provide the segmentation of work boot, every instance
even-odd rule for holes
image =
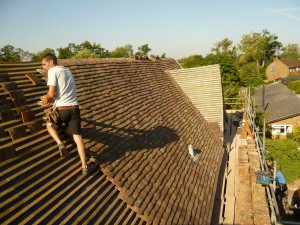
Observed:
[[[70,154],[69,153],[66,148],[64,144],[62,143],[58,145],[59,151],[61,157],[66,157]]]
[[[86,166],[88,167],[82,167],[82,175],[88,175],[89,174],[97,168],[97,165],[95,163],[91,163]]]

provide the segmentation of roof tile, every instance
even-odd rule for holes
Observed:
[[[300,115],[300,98],[294,93],[281,83],[272,83],[274,84],[265,85],[265,106],[267,111],[269,112],[267,116],[269,122],[273,122],[281,120],[295,116]],[[259,106],[259,108],[262,108],[262,104],[263,86],[261,86],[256,89],[256,91],[254,95],[255,101]]]
[[[208,219],[201,224],[209,224],[212,211],[213,199],[209,201],[204,196],[214,196],[216,187],[214,182],[219,170],[221,153],[223,152],[222,143],[214,134],[203,117],[190,102],[166,70],[180,68],[176,61],[171,59],[151,60],[117,59],[82,59],[78,60],[60,60],[61,65],[69,66],[75,77],[82,118],[82,132],[86,149],[94,152],[101,169],[86,180],[77,176],[80,165],[74,144],[69,138],[63,137],[72,155],[64,159],[59,158],[55,143],[45,130],[29,134],[24,138],[16,140],[17,148],[17,156],[1,164],[6,172],[4,179],[11,179],[11,171],[15,174],[16,178],[36,190],[34,195],[39,198],[39,191],[47,188],[42,184],[36,185],[33,180],[39,182],[48,174],[53,174],[52,183],[54,196],[63,196],[62,191],[70,185],[76,187],[84,181],[93,187],[99,183],[101,192],[87,186],[67,198],[57,199],[65,203],[59,207],[63,210],[52,210],[42,197],[35,201],[48,211],[44,214],[31,214],[36,210],[27,206],[17,213],[18,207],[14,208],[10,213],[16,213],[15,221],[20,221],[30,213],[31,218],[43,217],[50,221],[73,222],[106,221],[101,217],[98,221],[97,215],[121,215],[124,219],[115,219],[128,224],[131,219],[143,223],[172,224],[201,222],[201,209],[206,208],[205,215]],[[40,95],[47,91],[46,85],[38,86],[29,85],[24,74],[33,73],[40,78],[42,76],[35,71],[39,64],[18,64],[9,75],[11,81],[15,81],[24,92],[29,110],[35,111],[37,121],[41,119],[43,112],[36,104]],[[190,144],[201,151],[200,162],[194,163],[189,157],[187,147]],[[20,118],[9,122],[5,129],[19,126],[22,122]],[[21,173],[27,162],[35,168],[32,172]],[[119,204],[126,205],[126,210],[118,213],[107,211],[112,209],[125,210]],[[66,170],[70,175],[71,179],[65,179],[61,174],[67,175]],[[26,73],[14,73],[14,69],[26,71]],[[64,211],[68,212],[67,219],[58,220],[65,216]],[[8,143],[7,138],[5,144],[13,147],[13,142]],[[99,173],[103,174],[105,181],[101,180]],[[189,212],[197,207],[197,213]],[[22,154],[18,154],[19,149],[22,149]],[[7,189],[13,188],[7,184]],[[25,180],[19,176],[26,176]],[[36,175],[38,179],[31,179]],[[204,192],[202,200],[199,199]],[[45,171],[46,175],[39,171]]]

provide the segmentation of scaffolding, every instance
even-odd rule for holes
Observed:
[[[259,128],[255,123],[255,119],[256,117],[254,101],[252,101],[251,96],[250,87],[243,89],[244,97],[245,101],[244,102],[244,118],[251,129],[252,136],[255,140],[257,150],[259,155],[261,171],[270,172],[267,164],[265,146],[265,126],[266,122],[264,117],[263,131],[260,133]],[[275,182],[271,185],[265,185],[266,196],[270,211],[270,217],[272,225],[283,224],[300,224],[300,222],[291,222],[282,220],[280,215],[278,206],[275,195]],[[276,177],[274,173],[273,177]]]

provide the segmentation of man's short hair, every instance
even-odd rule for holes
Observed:
[[[58,63],[57,62],[57,58],[54,54],[50,53],[48,53],[43,56],[43,60],[44,60],[48,61],[53,60],[53,62],[56,66]]]

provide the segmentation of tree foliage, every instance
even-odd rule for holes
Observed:
[[[73,56],[71,58],[75,59],[86,58],[99,58],[97,54],[92,52],[90,49],[84,49],[82,50],[81,50],[78,52]]]
[[[237,55],[237,50],[235,46],[233,45],[233,41],[232,41],[227,38],[224,39],[214,44],[214,47],[211,48],[211,52],[214,54],[222,54],[230,56],[234,59],[236,59]]]
[[[137,51],[136,55],[143,56],[148,56],[148,53],[153,49],[149,48],[148,44],[144,44],[144,45],[138,47],[138,53]]]
[[[55,54],[55,53],[54,49],[48,48],[47,48],[43,50],[38,52],[37,54],[33,54],[32,59],[34,61],[41,61],[44,55],[48,53],[50,53]]]
[[[294,141],[297,141],[299,144],[300,140],[300,126],[296,126],[293,132],[293,135],[292,136]]]
[[[202,62],[203,58],[201,55],[191,55],[191,56],[179,59],[178,61],[183,68],[189,68],[202,66]]]
[[[300,80],[296,81],[293,81],[288,83],[288,88],[293,91],[297,94],[300,94]]]
[[[276,161],[279,168],[283,174],[286,179],[288,183],[292,183],[292,182],[300,177],[300,151],[298,150],[299,144],[299,143],[293,140],[289,139],[280,139],[274,140],[266,139],[266,144],[267,156],[269,160]]]
[[[76,58],[86,58],[90,57],[95,58],[105,58],[109,57],[109,51],[101,47],[101,44],[93,43],[88,42],[90,41],[85,41],[80,44],[70,43],[69,43],[67,47],[62,47],[57,49],[58,53],[58,57],[59,59]]]
[[[4,46],[0,49],[0,62],[17,62],[21,61],[21,49],[17,48],[17,49],[13,46],[8,44]]]
[[[110,53],[110,57],[115,58],[120,58],[124,57],[127,58],[132,56],[133,54],[133,49],[132,45],[128,44],[127,45],[119,47],[118,47],[113,51]]]
[[[299,59],[300,61],[300,48],[298,44],[290,44],[292,43],[289,44],[285,46],[281,49],[282,51],[281,56],[280,54],[281,58],[290,58]]]
[[[257,73],[258,75],[260,73],[260,69],[265,67],[265,65],[268,61],[272,60],[276,52],[278,52],[282,45],[279,41],[277,41],[278,37],[276,35],[272,34],[267,30],[263,30],[262,33],[252,33],[245,35],[242,36],[242,39],[239,45],[239,50],[240,50],[242,54],[240,56],[240,63],[242,64],[251,62],[255,62],[256,63],[256,67]]]
[[[261,75],[257,74],[257,69],[256,64],[255,62],[251,62],[249,63],[248,63],[240,65],[239,70],[239,76],[241,80],[242,85],[245,86],[255,86],[263,84],[263,80]]]

